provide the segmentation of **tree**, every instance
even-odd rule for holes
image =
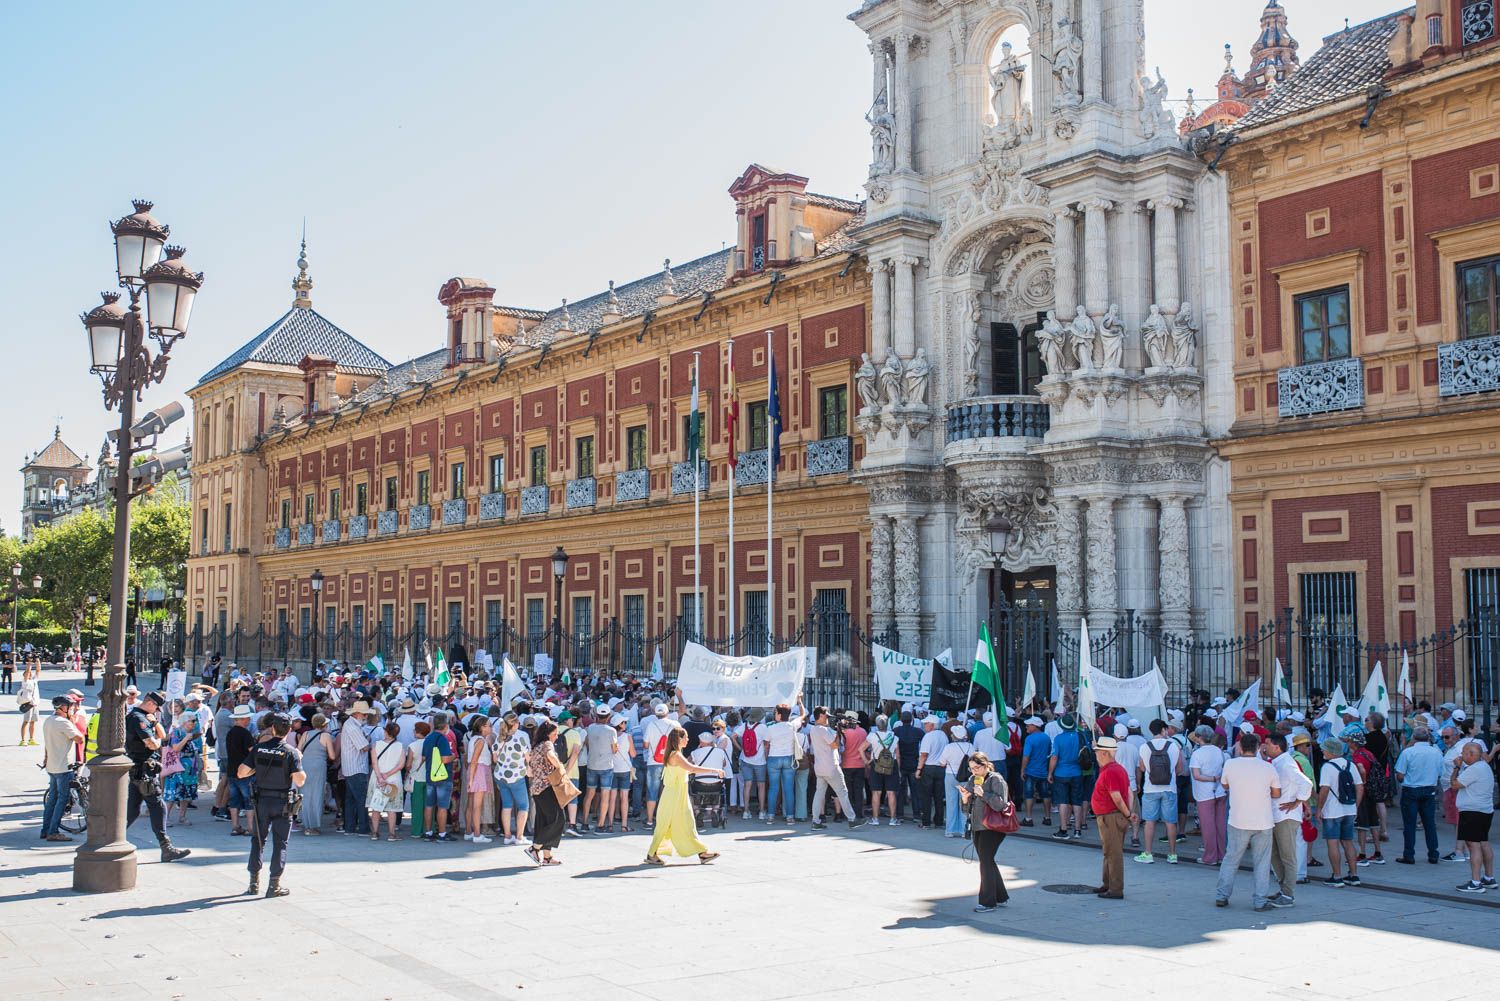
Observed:
[[[157,487],[134,502],[131,511],[132,585],[143,587],[159,587],[169,593],[180,581],[179,567],[187,560],[190,534],[190,511],[186,500],[175,476],[168,475]]]
[[[57,626],[70,629],[80,626],[87,611],[87,594],[108,595],[113,551],[112,521],[105,513],[92,509],[83,509],[67,520],[40,528],[24,551],[23,566],[43,578],[43,593],[50,599],[52,619]]]

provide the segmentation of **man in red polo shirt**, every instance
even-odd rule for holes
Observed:
[[[1103,855],[1101,885],[1095,888],[1096,895],[1103,899],[1123,900],[1123,850],[1126,833],[1133,818],[1130,801],[1128,772],[1115,760],[1117,742],[1113,737],[1103,736],[1096,739],[1094,746],[1099,766],[1099,771],[1091,798],[1091,807],[1098,821]]]

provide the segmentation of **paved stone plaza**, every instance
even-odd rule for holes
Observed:
[[[111,999],[385,998],[400,1001],[512,998],[811,999],[893,985],[922,995],[948,985],[967,996],[1140,996],[1212,983],[1216,997],[1459,999],[1474,997],[1500,973],[1495,933],[1500,894],[1464,899],[1451,892],[1467,868],[1457,865],[1370,868],[1364,888],[1301,887],[1297,907],[1261,916],[1250,911],[1248,872],[1227,911],[1213,907],[1213,871],[1194,865],[1127,865],[1127,901],[1111,902],[1048,890],[1098,880],[1097,851],[1030,837],[1009,839],[1000,856],[1013,900],[994,915],[972,914],[978,870],[961,857],[965,844],[908,826],[822,833],[737,823],[706,838],[724,857],[708,868],[680,860],[664,871],[644,867],[645,834],[564,841],[561,868],[534,871],[517,848],[294,836],[285,900],[242,897],[246,843],[208,817],[207,802],[173,839],[195,851],[183,864],[159,865],[144,819],[131,832],[142,851],[138,889],[112,897],[82,897],[70,891],[71,849],[37,842],[42,783],[37,748],[18,748],[5,728],[0,758],[0,979],[10,1001],[71,997],[92,986]],[[14,723],[14,699],[0,697],[0,726]],[[43,696],[65,687],[48,671]]]

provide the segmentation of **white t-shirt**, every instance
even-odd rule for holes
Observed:
[[[728,775],[729,765],[728,755],[716,744],[706,745],[702,745],[688,756],[691,762],[705,768],[722,769]],[[706,776],[689,776],[696,778],[700,781],[717,783],[721,780],[716,776],[708,775]]]
[[[869,756],[871,763],[877,761],[883,748],[888,748],[894,760],[899,752],[898,741],[894,734],[888,730],[883,732],[871,729],[867,735],[866,742],[870,752]]]
[[[1230,826],[1249,831],[1268,830],[1274,828],[1273,789],[1279,789],[1279,780],[1274,765],[1256,756],[1229,759],[1223,765],[1221,781],[1228,791],[1228,805]]]
[[[1168,737],[1161,736],[1153,738],[1145,743],[1138,753],[1141,769],[1142,793],[1172,792],[1176,790],[1175,778],[1177,774],[1181,758],[1181,751],[1178,745]],[[1165,745],[1170,762],[1171,778],[1168,784],[1157,785],[1150,782],[1150,757],[1153,749],[1158,749]]]
[[[945,746],[938,759],[938,763],[943,765],[947,774],[957,776],[963,758],[973,753],[974,745],[966,740],[951,741]]]
[[[809,744],[814,760],[814,770],[817,774],[830,775],[839,767],[839,756],[837,750],[838,734],[828,726],[814,724],[807,729]]]
[[[1007,746],[1001,743],[992,727],[985,727],[973,736],[973,743],[976,750],[984,754],[1000,767],[1004,768],[1003,760],[1007,753]]]
[[[737,731],[741,739],[741,764],[760,765],[767,763],[767,732],[769,728],[765,723],[756,723],[753,727],[741,726]],[[745,753],[744,746],[744,733],[750,729],[754,729],[756,744],[756,754]]]
[[[1116,760],[1125,770],[1128,777],[1130,789],[1133,793],[1139,789],[1139,775],[1137,769],[1139,755],[1137,746],[1127,740],[1118,743],[1116,750]]]
[[[1457,809],[1462,812],[1494,813],[1494,774],[1491,765],[1481,760],[1463,768],[1457,778],[1458,792],[1456,798]]]
[[[627,772],[631,771],[633,754],[631,753],[632,743],[628,732],[617,732],[617,749],[613,758],[613,769],[615,773]]]
[[[1472,737],[1457,739],[1454,744],[1444,752],[1443,768],[1440,774],[1440,784],[1443,789],[1456,788],[1451,781],[1455,767],[1461,757],[1463,747],[1471,742],[1480,744],[1481,751],[1484,750],[1483,743]]]
[[[925,733],[919,745],[919,755],[925,753],[927,762],[933,764],[937,763],[943,750],[947,747],[948,741],[946,734],[940,729],[935,729]]]
[[[643,755],[646,759],[647,765],[659,764],[654,757],[657,746],[673,725],[670,719],[653,715],[642,724]]]
[[[766,748],[767,756],[790,757],[794,754],[793,743],[796,738],[796,726],[791,722],[778,721],[764,728],[760,738]]]
[[[1337,795],[1339,773],[1346,769],[1350,771],[1356,786],[1364,784],[1358,768],[1347,757],[1342,757],[1324,762],[1321,769],[1319,787],[1328,789],[1328,794],[1319,811],[1319,816],[1323,819],[1334,819],[1357,814],[1357,803],[1341,803]]]
[[[1225,791],[1219,781],[1226,759],[1225,753],[1215,745],[1205,743],[1194,750],[1189,760],[1189,766],[1209,778],[1206,782],[1192,777],[1192,792],[1195,800],[1207,800],[1224,797]]]

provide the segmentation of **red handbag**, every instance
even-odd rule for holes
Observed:
[[[1007,801],[1002,811],[996,811],[986,803],[983,816],[983,828],[994,833],[1006,834],[1017,833],[1019,826],[1014,804]]]
[[[1318,834],[1316,826],[1311,819],[1304,818],[1301,822],[1301,836],[1305,842],[1310,843],[1317,841]]]

